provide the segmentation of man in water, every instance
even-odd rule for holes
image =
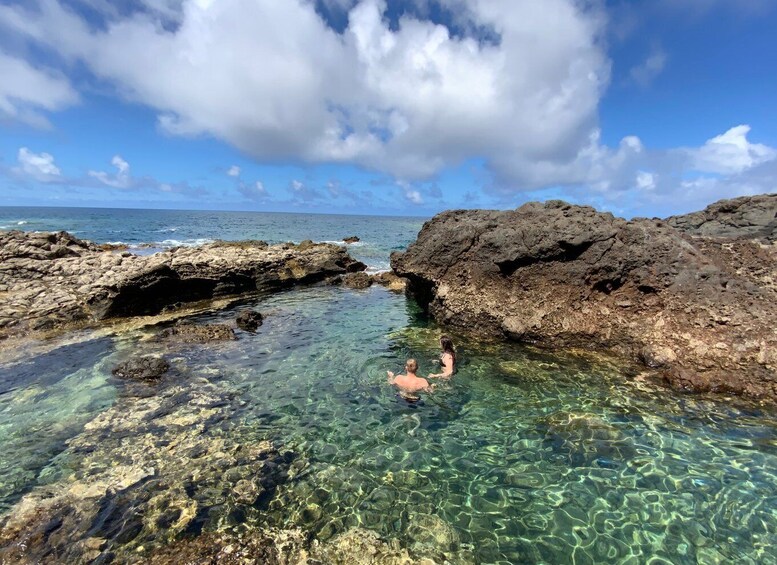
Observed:
[[[392,371],[387,371],[389,384],[397,386],[403,397],[408,396],[417,396],[413,393],[424,392],[431,392],[432,388],[429,384],[427,380],[415,374],[418,369],[418,365],[415,359],[408,359],[405,365],[406,374],[396,375]]]

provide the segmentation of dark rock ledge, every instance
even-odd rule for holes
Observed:
[[[299,245],[283,244],[270,246],[263,242],[218,242],[194,248],[178,248],[148,256],[138,256],[114,252],[64,233],[34,233],[11,231],[0,233],[0,338],[35,330],[43,330],[113,318],[157,314],[171,306],[318,281],[336,275],[360,271],[366,266],[351,258],[342,246],[307,242]]]
[[[719,203],[705,210],[704,219],[672,218],[671,223],[697,235],[692,236],[661,220],[636,219],[630,222],[596,210],[555,201],[527,204],[513,211],[458,210],[441,213],[425,224],[417,239],[406,252],[392,254],[392,267],[398,275],[410,279],[410,290],[439,322],[549,347],[597,348],[635,360],[662,374],[678,390],[718,392],[777,400],[777,245],[773,245],[777,199],[774,195]],[[727,227],[713,232],[729,237],[704,237],[714,225]]]

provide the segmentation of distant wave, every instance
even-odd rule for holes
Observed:
[[[20,225],[19,226],[28,224],[28,222],[26,221],[20,221],[16,222],[16,225]]]
[[[162,228],[156,231],[163,233],[177,232],[178,227],[165,227],[167,228]]]
[[[187,239],[181,240],[171,239],[167,239],[160,242],[155,242],[151,245],[157,245],[165,247],[192,247],[199,246],[214,242],[214,239],[202,238],[198,238],[196,239]]]
[[[320,240],[322,241],[318,241],[318,243],[322,243],[340,245],[347,245],[350,247],[359,247],[365,245],[365,243],[363,242],[358,242],[347,244],[342,240],[335,241],[331,240]]]

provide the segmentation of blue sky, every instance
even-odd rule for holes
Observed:
[[[777,190],[777,67],[777,3],[770,0],[652,0],[648,1],[510,0],[155,0],[0,0],[0,205],[143,207],[428,215],[443,209],[466,207],[511,208],[529,200],[560,198],[627,216],[662,216],[698,209],[717,199]]]

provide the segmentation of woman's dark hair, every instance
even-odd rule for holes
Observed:
[[[445,334],[440,337],[440,342],[444,353],[448,353],[452,355],[455,364],[456,358],[456,352],[451,338]]]

